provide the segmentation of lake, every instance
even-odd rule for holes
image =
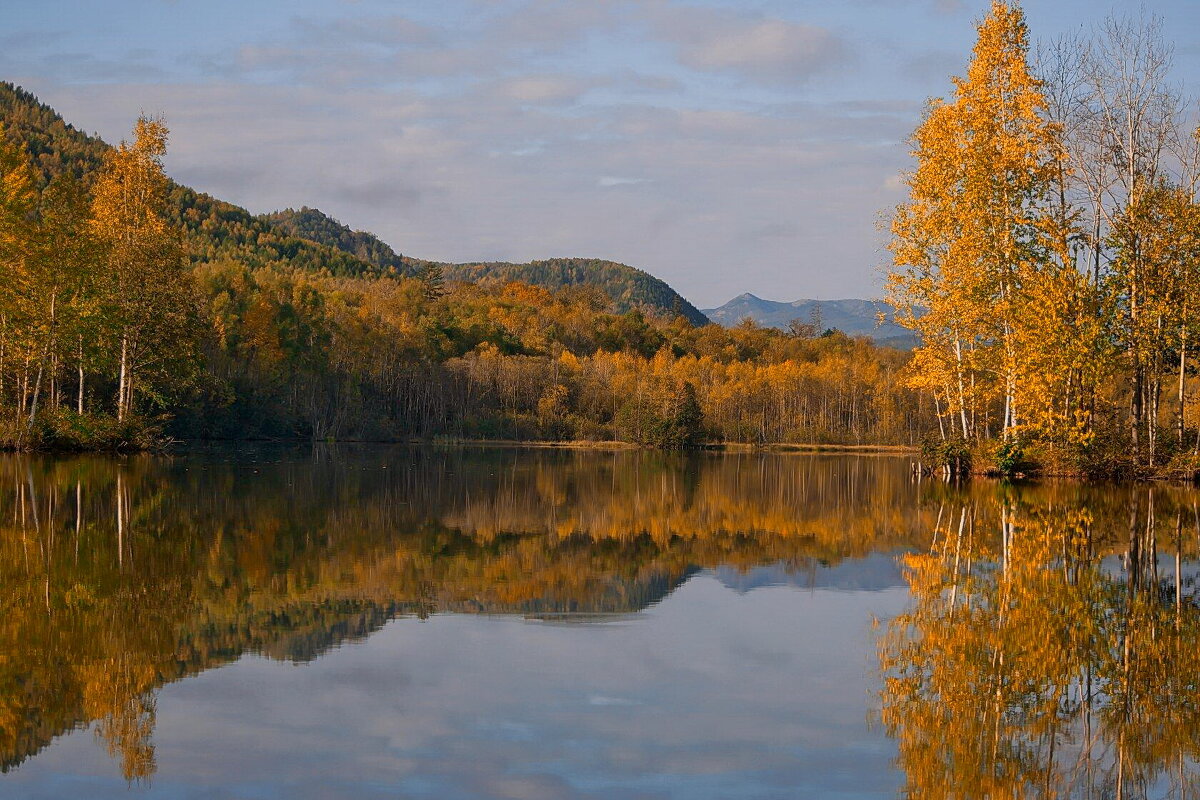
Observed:
[[[247,446],[128,458],[0,456],[0,796],[7,798],[575,798],[1200,797],[1200,614],[1196,565],[1200,494],[1182,485],[962,484],[912,478],[905,457],[790,454],[675,454],[537,449]]]

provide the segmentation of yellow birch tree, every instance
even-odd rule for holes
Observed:
[[[979,35],[965,78],[956,78],[953,101],[933,100],[913,138],[916,169],[906,177],[911,199],[897,208],[891,224],[894,270],[889,277],[889,299],[900,310],[897,319],[922,335],[910,383],[942,397],[964,439],[990,434],[992,406],[998,404],[1000,433],[1006,438],[1023,423],[1021,329],[1030,313],[1026,288],[1032,276],[1043,271],[1053,252],[1047,225],[1047,196],[1062,165],[1056,126],[1045,118],[1046,101],[1028,63],[1028,32],[1020,6],[996,1],[978,28]]]
[[[91,225],[98,238],[107,248],[109,282],[116,330],[118,371],[116,401],[117,419],[124,420],[133,409],[136,391],[146,392],[154,387],[143,384],[144,372],[158,368],[178,354],[189,352],[195,339],[189,335],[196,311],[193,282],[176,232],[166,222],[167,181],[161,160],[166,151],[168,129],[162,120],[143,117],[136,122],[133,144],[123,142],[108,154],[94,188]]]

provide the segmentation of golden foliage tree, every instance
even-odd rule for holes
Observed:
[[[92,224],[94,232],[108,250],[108,270],[115,335],[119,343],[116,407],[119,421],[132,412],[137,391],[153,390],[153,385],[143,385],[143,373],[163,369],[192,338],[185,334],[194,322],[195,301],[191,275],[176,231],[166,222],[166,196],[168,185],[161,160],[166,151],[168,129],[162,120],[143,117],[136,122],[133,144],[123,142],[108,154],[93,191]]]
[[[1030,334],[1050,272],[1067,272],[1066,259],[1055,241],[1062,238],[1046,200],[1063,166],[1056,126],[1046,118],[1046,101],[1028,63],[1028,33],[1020,7],[996,1],[982,23],[966,77],[956,79],[952,101],[933,100],[913,138],[916,169],[906,177],[911,199],[898,207],[892,221],[892,251],[896,268],[889,278],[890,299],[900,310],[900,319],[922,335],[910,379],[914,385],[939,395],[964,439],[990,433],[989,403],[998,398],[1002,404],[998,430],[1006,437],[1030,415],[1024,352],[1039,340]]]

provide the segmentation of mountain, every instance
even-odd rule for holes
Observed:
[[[575,258],[557,258],[526,263],[478,262],[457,264],[427,261],[400,255],[387,244],[369,232],[356,231],[316,209],[304,207],[274,212],[258,218],[282,234],[307,240],[343,251],[380,269],[412,274],[425,265],[435,265],[441,268],[444,279],[484,284],[496,282],[520,281],[553,290],[576,286],[591,286],[604,291],[618,313],[641,308],[660,314],[680,314],[695,325],[708,325],[709,319],[665,282],[639,269],[608,260]]]
[[[911,347],[916,342],[913,333],[891,321],[892,309],[886,303],[862,299],[821,300],[805,299],[788,302],[766,300],[749,293],[743,293],[717,308],[703,310],[710,320],[726,327],[733,327],[748,317],[763,326],[784,329],[794,320],[815,324],[822,330],[833,328],[851,335],[869,336],[878,343],[901,347]],[[886,321],[881,324],[877,322],[879,313],[884,313]]]
[[[414,274],[429,262],[400,255],[372,233],[354,230],[318,210],[305,207],[256,216],[245,209],[176,183],[170,185],[168,216],[184,230],[187,248],[194,262],[236,261],[253,268],[267,267],[348,275]],[[498,263],[440,264],[445,279],[473,282],[522,281],[553,289],[574,286],[594,286],[605,293],[619,312],[642,308],[658,314],[681,314],[695,325],[707,324],[709,319],[661,279],[632,267],[605,260],[569,258],[520,264]],[[0,82],[0,122],[5,137],[23,144],[32,154],[43,185],[56,175],[67,171],[86,181],[95,175],[111,145],[65,122],[59,114],[28,92],[9,82]]]
[[[709,319],[665,282],[639,269],[615,262],[596,259],[570,258],[556,258],[526,263],[487,262],[443,265],[445,278],[478,283],[520,281],[553,289],[577,286],[593,286],[605,292],[618,312],[646,308],[654,312],[683,316],[694,325],[709,325]]]
[[[259,220],[289,236],[306,240],[339,250],[383,270],[394,270],[401,273],[414,272],[410,264],[387,244],[369,232],[353,230],[315,208],[303,207],[297,210],[291,208],[259,216]]]

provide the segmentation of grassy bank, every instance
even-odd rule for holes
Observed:
[[[66,408],[39,412],[32,424],[24,417],[8,417],[0,421],[0,451],[19,452],[143,452],[163,449],[171,444],[171,439],[163,434],[163,420],[136,415],[131,415],[120,421],[110,414],[81,414]]]

